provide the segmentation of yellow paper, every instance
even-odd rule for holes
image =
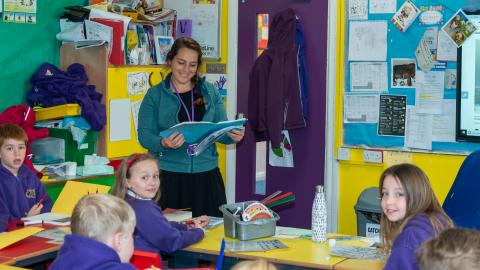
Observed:
[[[83,196],[88,194],[103,193],[107,193],[110,188],[109,186],[87,183],[83,182],[71,181],[67,181],[63,189],[59,195],[55,203],[52,208],[51,212],[53,213],[62,214],[66,215],[71,216],[75,205]]]
[[[31,226],[33,227],[27,227],[20,229],[0,234],[0,249],[2,249],[10,245],[20,241],[26,238],[39,232],[44,230],[45,229],[39,227],[35,227]]]

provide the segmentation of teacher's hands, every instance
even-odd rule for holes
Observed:
[[[228,132],[228,135],[233,141],[238,142],[242,140],[244,136],[245,128],[240,128],[242,129],[233,129],[232,131]]]
[[[176,149],[182,146],[185,141],[184,136],[176,131],[169,136],[161,140],[161,143],[163,147],[172,149]]]

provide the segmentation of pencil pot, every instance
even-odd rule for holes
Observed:
[[[225,204],[219,207],[219,210],[223,213],[224,223],[224,228],[225,236],[232,238],[237,238],[240,240],[248,240],[265,237],[272,236],[275,234],[276,224],[280,218],[278,214],[270,210],[274,216],[272,218],[264,219],[259,219],[250,222],[246,222],[241,220],[241,211],[246,208],[251,204],[258,201],[246,201],[232,204]]]

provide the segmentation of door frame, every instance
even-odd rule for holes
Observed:
[[[334,148],[335,122],[335,104],[337,65],[339,50],[343,50],[343,44],[337,44],[337,31],[340,23],[337,19],[337,15],[343,11],[339,10],[339,6],[335,0],[331,0],[327,3],[329,8],[328,31],[327,81],[327,106],[326,121],[325,168],[325,182],[327,205],[327,212],[329,217],[327,220],[329,232],[336,232],[338,221],[339,189],[338,166],[338,162],[335,158]],[[229,119],[234,119],[237,112],[237,70],[238,48],[238,7],[239,1],[230,0],[228,2],[228,33],[227,90],[227,114]],[[235,203],[236,172],[236,152],[235,145],[227,146],[226,161],[226,195],[228,203]],[[336,48],[340,45],[340,49]]]

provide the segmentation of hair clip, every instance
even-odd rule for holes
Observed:
[[[128,173],[128,171],[133,164],[134,163],[143,155],[141,154],[136,154],[129,160],[127,160],[126,165],[126,170]]]

